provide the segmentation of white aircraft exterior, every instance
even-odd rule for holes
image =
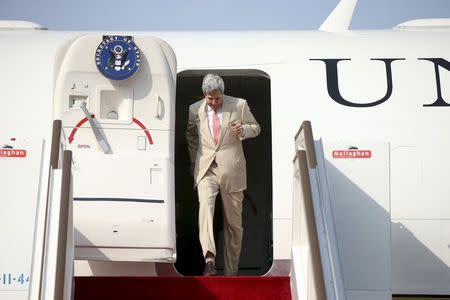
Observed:
[[[2,52],[0,128],[0,163],[1,211],[0,299],[25,299],[29,292],[27,280],[31,272],[36,231],[41,229],[39,219],[47,209],[41,205],[47,200],[52,123],[54,119],[62,119],[63,147],[73,151],[73,198],[122,198],[164,200],[164,207],[137,222],[131,221],[116,245],[101,248],[94,245],[109,245],[115,236],[102,236],[102,226],[115,226],[113,218],[131,217],[149,208],[139,201],[114,203],[79,201],[74,203],[75,246],[75,276],[121,275],[158,275],[159,262],[172,263],[176,260],[175,231],[174,159],[176,126],[175,97],[180,83],[175,81],[179,72],[199,70],[256,70],[266,74],[270,81],[270,118],[271,132],[272,192],[273,264],[267,275],[288,275],[292,255],[293,195],[294,186],[292,160],[296,150],[294,140],[297,130],[304,120],[310,120],[315,138],[322,147],[334,222],[343,286],[348,299],[390,299],[393,295],[450,295],[450,188],[450,139],[445,137],[450,125],[450,20],[418,20],[404,23],[390,30],[360,31],[347,29],[355,3],[344,0],[318,31],[158,32],[75,32],[43,30],[33,23],[0,22]],[[96,50],[105,35],[131,36],[141,52],[142,65],[132,78],[121,81],[110,80],[100,73],[95,62]],[[112,110],[101,99],[105,94],[116,105]],[[108,117],[107,113],[116,110],[127,117]],[[28,151],[11,159],[11,149]],[[8,283],[10,273],[23,280]],[[87,104],[87,115],[79,106],[84,100]],[[98,134],[92,131],[93,123],[100,127]],[[91,124],[86,116],[95,114]],[[155,142],[149,141],[147,131]],[[108,145],[100,143],[104,137]],[[77,126],[85,118],[85,123]]]

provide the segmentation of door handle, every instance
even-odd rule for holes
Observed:
[[[155,115],[154,113],[155,118],[160,118],[161,116],[161,111],[160,113],[161,107],[161,100],[158,94],[155,94]]]

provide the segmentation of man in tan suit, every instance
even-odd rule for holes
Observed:
[[[224,83],[220,75],[208,74],[203,79],[202,88],[205,98],[189,106],[189,117],[186,135],[193,173],[195,186],[198,190],[199,202],[199,237],[206,263],[203,275],[216,275],[215,262],[216,251],[213,232],[213,221],[216,195],[220,192],[223,206],[225,275],[237,275],[243,230],[241,214],[242,210],[243,192],[246,188],[246,163],[242,146],[242,140],[255,137],[260,133],[260,127],[251,112],[246,100],[224,95]]]

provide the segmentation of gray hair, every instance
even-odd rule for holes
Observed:
[[[218,75],[210,73],[204,76],[202,84],[202,90],[205,95],[215,91],[220,91],[223,95],[224,91],[224,82],[222,78]]]

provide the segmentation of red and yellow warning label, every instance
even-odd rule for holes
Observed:
[[[13,158],[22,158],[26,157],[27,151],[22,149],[0,149],[0,157]]]
[[[372,153],[371,150],[333,150],[332,154],[334,159],[335,158],[370,158],[372,157]]]

